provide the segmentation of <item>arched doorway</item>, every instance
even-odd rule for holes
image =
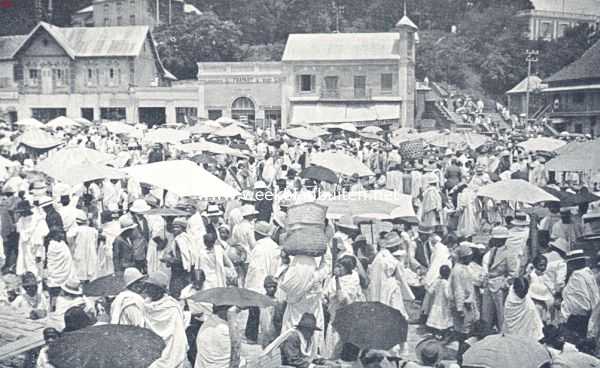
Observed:
[[[235,100],[232,105],[232,118],[240,121],[249,123],[254,124],[255,120],[255,108],[254,104],[250,98],[244,97],[240,97]]]

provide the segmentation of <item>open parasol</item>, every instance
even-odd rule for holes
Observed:
[[[53,119],[49,121],[46,125],[46,127],[55,129],[58,128],[62,128],[62,129],[74,127],[82,127],[83,125],[74,120],[64,116],[60,116],[58,117]]]
[[[17,142],[20,144],[31,148],[43,150],[54,148],[63,144],[63,142],[49,133],[40,129],[35,128],[31,128],[26,130],[21,136],[17,138]]]
[[[338,183],[338,176],[331,170],[327,168],[320,166],[309,166],[300,172],[300,177],[305,178],[313,179],[319,181],[324,181],[330,183]]]
[[[491,335],[472,345],[464,354],[462,367],[495,368],[515,367],[524,368],[539,368],[551,361],[551,357],[548,351],[540,344],[536,340],[509,335]]]
[[[57,368],[146,368],[161,356],[165,343],[161,337],[149,329],[132,326],[106,324],[88,327],[83,329],[67,333],[49,345],[48,356],[50,364]]]
[[[76,185],[95,180],[110,179],[122,179],[126,177],[125,173],[123,171],[108,166],[91,163],[83,163],[79,165],[65,167],[65,170],[61,170],[56,173],[46,173],[54,179],[70,185]]]
[[[86,296],[100,297],[101,296],[115,296],[125,289],[125,284],[122,273],[115,273],[95,279],[83,285],[83,291]]]
[[[518,143],[517,146],[522,147],[525,151],[530,152],[535,152],[539,151],[548,152],[553,152],[567,144],[565,141],[557,139],[546,137],[539,137],[535,138],[531,138],[526,141]]]
[[[434,146],[447,148],[450,147],[467,147],[471,149],[475,149],[481,146],[490,140],[490,138],[486,136],[480,134],[468,132],[444,132],[430,138],[425,139],[428,143]]]
[[[387,350],[402,342],[406,339],[406,335],[408,328],[408,323],[397,309],[390,307],[379,302],[356,302],[341,308],[337,311],[333,326],[340,336],[341,340],[352,344],[362,349],[378,349]]]
[[[508,180],[504,180],[483,186],[478,190],[477,195],[481,197],[487,197],[499,201],[513,201],[531,204],[543,202],[559,202],[558,198],[548,193],[542,189],[522,179],[512,179]]]
[[[379,127],[375,126],[369,126],[364,128],[360,131],[362,132],[370,134],[377,134],[383,131],[383,129]]]
[[[186,131],[187,131],[192,135],[208,135],[221,128],[221,126],[217,123],[216,122],[217,126],[199,124],[189,127],[182,129]]]
[[[357,174],[362,177],[375,175],[366,165],[356,158],[340,152],[322,152],[320,153],[314,153],[311,157],[311,163],[320,166],[325,167],[339,174],[350,176]]]
[[[342,123],[338,124],[327,124],[319,126],[322,128],[328,129],[338,129],[344,131],[353,133],[357,133],[359,131],[358,130],[354,124],[350,123]]]
[[[38,120],[34,118],[25,118],[12,123],[14,124],[21,127],[36,128],[40,129],[46,127],[43,123]]]
[[[169,160],[134,166],[123,169],[127,173],[141,183],[149,184],[183,197],[188,196],[199,197],[199,199],[232,199],[237,197],[241,194],[231,186],[193,162],[188,160]]]
[[[217,130],[212,133],[214,136],[223,137],[233,137],[238,136],[242,138],[243,139],[247,139],[252,138],[252,135],[247,131],[241,127],[235,124],[234,124],[221,128]]]
[[[143,213],[145,215],[156,215],[164,217],[186,217],[192,215],[186,211],[176,208],[171,208],[163,207],[161,208],[155,208]]]
[[[191,299],[197,302],[203,302],[215,305],[228,305],[237,306],[241,308],[250,307],[265,307],[274,306],[275,304],[271,299],[266,296],[245,288],[231,287],[221,287],[200,291],[193,295]]]
[[[133,126],[119,121],[110,121],[102,123],[102,126],[106,128],[110,133],[117,134],[121,134],[129,136],[129,137],[142,138],[143,134],[142,130],[137,129]]]
[[[163,143],[178,144],[182,141],[190,138],[190,132],[186,130],[181,129],[181,130],[166,128],[160,128],[151,130],[146,133],[143,140],[146,144]]]
[[[198,152],[207,152],[217,154],[223,154],[243,158],[247,157],[243,152],[237,149],[229,147],[228,146],[211,142],[204,141],[202,142],[197,142],[178,145],[177,148],[185,152],[191,153]]]
[[[218,118],[215,122],[222,125],[223,126],[231,126],[233,125],[244,128],[249,128],[248,124],[242,123],[241,121],[231,118],[222,116]]]
[[[596,171],[600,170],[600,140],[596,139],[591,141],[578,143],[574,142],[567,145],[558,150],[557,149],[558,156],[547,162],[545,166],[550,171],[568,172],[585,171]]]
[[[597,196],[589,192],[573,193],[557,190],[553,188],[547,186],[542,188],[543,190],[556,197],[561,201],[561,207],[570,207],[592,202],[600,200],[600,197]]]
[[[298,127],[287,129],[285,133],[290,137],[302,140],[309,141],[313,141],[320,137],[320,136],[328,134],[327,132],[319,128],[310,128],[302,126]]]
[[[358,221],[371,220],[381,220],[402,219],[410,221],[416,219],[411,196],[393,191],[383,190],[372,190],[368,191],[349,192],[341,196],[334,197],[329,200],[318,201],[318,203],[328,207],[327,217],[333,219],[338,219],[344,216],[349,216]]]

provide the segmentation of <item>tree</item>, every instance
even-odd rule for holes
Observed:
[[[200,15],[186,15],[182,23],[161,26],[155,29],[154,35],[157,41],[158,51],[166,67],[180,79],[195,79],[197,71],[196,63],[203,61],[238,61],[241,53],[240,43],[241,33],[238,27],[230,21],[221,21],[215,13],[207,12]]]
[[[416,73],[417,78],[423,80],[426,76],[429,80],[436,81],[443,81],[461,87],[465,87],[464,83],[465,79],[465,68],[470,62],[470,54],[467,41],[464,37],[455,34],[439,31],[423,31],[419,33],[420,42],[417,46]]]

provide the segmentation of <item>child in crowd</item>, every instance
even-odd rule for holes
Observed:
[[[258,339],[259,344],[264,348],[267,346],[279,336],[281,332],[283,315],[285,310],[285,302],[278,301],[275,296],[278,286],[277,280],[272,276],[267,276],[264,281],[264,287],[267,296],[275,301],[276,305],[274,306],[260,309],[260,319]]]
[[[52,342],[56,340],[60,337],[60,333],[56,329],[52,328],[45,328],[43,331],[43,335],[46,346],[41,349],[38,356],[36,364],[36,368],[51,368],[52,366],[49,361],[48,356],[48,345]]]
[[[449,265],[442,265],[439,270],[440,277],[435,282],[432,289],[432,303],[430,312],[426,324],[429,327],[436,330],[436,334],[443,336],[447,330],[452,327],[452,319],[449,302],[449,281],[448,281],[451,271]]]

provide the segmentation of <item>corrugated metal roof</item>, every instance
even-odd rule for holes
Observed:
[[[16,36],[10,36],[0,37],[0,60],[11,60],[12,56],[19,46],[24,42],[27,37],[26,35],[20,35]]]
[[[510,90],[505,93],[507,94],[526,93],[527,87],[527,77],[520,82]],[[529,79],[529,88],[530,92],[537,89],[542,87],[542,81],[539,77],[535,76],[530,76]]]
[[[282,59],[283,61],[356,60],[366,60],[399,59],[399,33],[391,32],[389,33],[342,33],[320,34],[291,34],[288,39]]]
[[[546,11],[591,15],[600,15],[600,0],[530,0],[535,10]]]
[[[545,80],[545,82],[550,83],[564,81],[570,81],[592,79],[596,79],[600,78],[600,40],[593,45],[578,59],[565,67],[550,77]]]
[[[84,27],[60,28],[60,32],[74,50],[77,57],[127,56],[138,56],[142,46],[148,35],[149,29],[147,26],[123,26],[121,27]]]

